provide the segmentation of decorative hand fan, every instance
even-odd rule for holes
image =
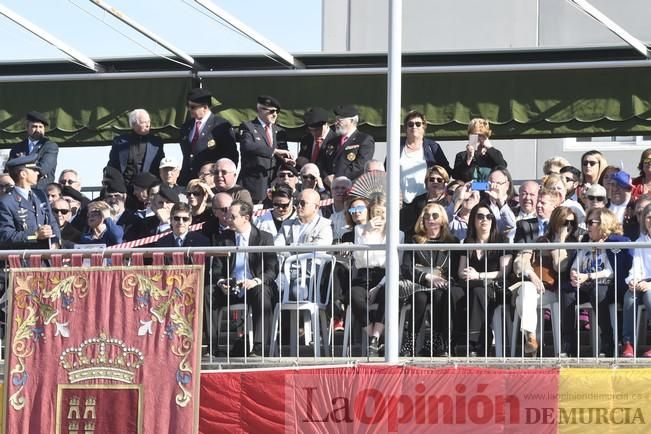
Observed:
[[[351,196],[365,198],[370,200],[373,195],[380,194],[385,194],[386,190],[386,172],[373,171],[362,175],[355,180],[349,194]]]

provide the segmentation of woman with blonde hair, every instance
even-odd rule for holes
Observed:
[[[105,201],[96,201],[88,203],[87,212],[87,227],[80,239],[79,244],[103,244],[110,246],[122,243],[124,234],[122,227],[116,224],[110,216],[110,207]]]
[[[192,179],[187,183],[185,195],[188,199],[188,203],[191,207],[193,224],[205,222],[205,221],[209,220],[212,214],[211,203],[214,194],[205,182],[200,179]]]

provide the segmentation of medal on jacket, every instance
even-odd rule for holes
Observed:
[[[28,227],[27,226],[27,220],[28,210],[25,208],[19,207],[17,210],[17,216],[19,221],[22,226],[23,231],[26,231]]]
[[[207,147],[210,148],[210,149],[215,147],[216,145],[216,143],[214,139],[212,139],[207,142]]]

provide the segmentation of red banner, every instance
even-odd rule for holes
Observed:
[[[8,315],[9,333],[5,366],[5,431],[14,434],[51,433],[198,433],[199,382],[203,275],[202,266],[163,265],[152,267],[107,267],[29,268],[12,270],[10,303]]]

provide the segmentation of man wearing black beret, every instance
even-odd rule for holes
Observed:
[[[240,151],[242,156],[242,166],[238,180],[238,183],[250,192],[254,204],[260,203],[266,196],[266,191],[275,175],[277,164],[286,163],[295,164],[293,157],[288,149],[285,130],[276,125],[277,120],[280,109],[280,103],[276,98],[266,95],[262,95],[257,98],[256,112],[258,117],[250,121],[243,122],[239,128]]]
[[[43,114],[33,111],[26,114],[27,138],[12,148],[9,155],[9,159],[13,159],[21,156],[30,155],[37,155],[36,163],[40,169],[41,173],[41,177],[36,186],[39,189],[44,190],[48,183],[54,182],[55,173],[57,164],[59,146],[45,137],[45,129],[49,124],[46,117]]]
[[[336,116],[335,129],[337,136],[327,141],[321,149],[317,165],[321,169],[325,184],[330,185],[333,177],[345,176],[353,180],[363,173],[366,162],[373,158],[375,147],[375,143],[373,137],[358,130],[359,115],[357,109],[351,105],[339,105],[334,111]]]
[[[187,108],[191,117],[183,125],[180,130],[180,145],[183,156],[183,160],[178,185],[186,185],[190,179],[198,177],[199,168],[207,162],[214,162],[222,158],[229,158],[237,165],[239,161],[234,131],[231,124],[226,120],[212,113],[210,109],[213,95],[206,88],[195,88],[190,91],[187,97]]]
[[[336,136],[335,130],[328,125],[329,114],[325,109],[318,107],[307,109],[304,115],[304,120],[308,133],[301,138],[299,151],[299,155],[297,159],[297,166],[299,169],[307,163],[317,163],[320,151],[324,143],[332,139]]]

